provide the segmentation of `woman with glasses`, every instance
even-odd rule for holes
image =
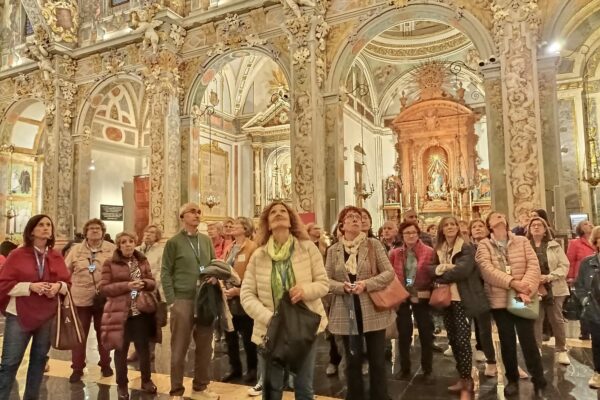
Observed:
[[[108,377],[113,375],[111,364],[110,352],[102,345],[100,333],[102,315],[105,302],[105,298],[99,291],[99,285],[101,278],[101,268],[105,261],[111,258],[116,248],[114,244],[103,240],[107,228],[101,220],[94,218],[85,223],[83,229],[85,240],[81,243],[74,245],[68,254],[65,262],[72,275],[72,295],[82,325],[84,337],[82,343],[72,350],[72,373],[68,382],[75,383],[80,382],[86,363],[86,343],[92,319],[96,333],[100,359],[98,364],[101,368],[102,377]]]
[[[560,244],[551,238],[550,230],[545,220],[539,217],[535,217],[530,220],[527,229],[527,237],[535,251],[540,265],[542,283],[546,293],[540,302],[540,312],[535,324],[536,338],[539,347],[542,347],[542,332],[544,317],[548,317],[555,339],[556,360],[561,364],[569,366],[570,362],[567,352],[566,343],[565,321],[562,313],[564,301],[569,294],[566,278],[569,266],[569,262]]]
[[[478,316],[489,311],[489,304],[485,300],[485,296],[479,273],[475,263],[473,246],[463,239],[459,222],[455,217],[449,216],[441,219],[438,228],[438,232],[432,268],[432,273],[436,276],[435,282],[442,284],[449,284],[451,293],[451,304],[444,311],[444,323],[460,377],[460,381],[448,389],[452,391],[460,392],[460,398],[464,400],[473,398],[474,384],[472,377],[472,353],[470,341],[471,333],[470,318]]]
[[[340,213],[338,217],[339,228],[343,235],[339,242],[331,246],[327,253],[326,268],[329,278],[330,292],[333,296],[329,313],[330,322],[328,328],[332,334],[342,336],[346,355],[347,400],[365,399],[365,389],[362,377],[363,351],[363,339],[366,343],[369,370],[369,390],[371,399],[389,400],[387,388],[385,358],[385,330],[393,321],[392,310],[380,311],[376,310],[368,292],[381,290],[391,283],[394,273],[382,244],[376,238],[368,238],[364,230],[364,220],[361,215],[361,209],[348,205]]]
[[[540,352],[536,342],[534,330],[534,320],[521,317],[511,313],[507,309],[507,301],[509,293],[509,289],[513,289],[519,299],[525,303],[530,303],[537,292],[540,281],[540,272],[539,263],[535,253],[528,240],[522,236],[517,236],[508,230],[508,224],[505,216],[497,212],[491,212],[488,216],[486,222],[487,228],[491,233],[489,238],[480,241],[477,248],[476,259],[485,283],[485,289],[498,330],[502,357],[506,372],[507,383],[504,389],[505,396],[513,396],[519,393],[519,376],[517,358],[516,336],[518,335],[527,368],[531,374],[535,395],[541,395],[547,384],[543,374],[543,369]]]
[[[0,365],[0,400],[8,400],[11,396],[11,390],[27,347],[31,341],[25,390],[23,399],[31,400],[39,398],[47,356],[51,342],[51,329],[57,309],[57,294],[67,294],[67,285],[70,281],[69,273],[60,253],[53,249],[55,241],[54,226],[50,217],[40,214],[29,219],[23,233],[24,244],[9,255],[0,273],[0,309],[5,316],[2,353]]]
[[[410,349],[413,335],[413,314],[417,325],[421,347],[421,367],[425,378],[429,378],[432,371],[433,347],[434,327],[429,302],[432,279],[429,269],[433,256],[433,249],[425,244],[419,239],[421,232],[417,222],[405,221],[399,225],[399,231],[403,244],[390,252],[390,261],[399,280],[406,288],[410,294],[409,300],[400,305],[397,312],[396,322],[399,336],[400,372],[398,379],[409,379],[411,375]]]

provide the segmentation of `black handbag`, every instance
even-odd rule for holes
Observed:
[[[166,302],[162,300],[159,289],[158,291],[157,289],[156,294],[158,302],[155,317],[157,325],[162,328],[163,327],[167,325],[168,317],[168,306]]]
[[[582,305],[580,301],[573,292],[571,288],[569,288],[570,295],[566,299],[563,305],[563,315],[565,319],[573,321],[580,320],[583,309]]]
[[[284,292],[283,296],[267,328],[267,332],[261,349],[266,360],[288,370],[293,373],[299,372],[316,339],[318,330],[322,317],[308,308],[304,302],[292,303],[288,292]]]

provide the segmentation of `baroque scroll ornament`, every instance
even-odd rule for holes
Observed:
[[[54,41],[58,42],[63,41],[69,43],[76,43],[78,39],[79,17],[78,5],[76,0],[57,0],[53,1],[46,1],[42,9],[42,16],[51,30]]]
[[[208,54],[210,56],[218,55],[230,50],[234,50],[246,47],[253,47],[263,45],[267,42],[259,38],[259,36],[251,31],[249,25],[236,14],[228,14],[223,22],[217,29],[219,40]]]

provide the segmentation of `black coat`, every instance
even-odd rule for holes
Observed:
[[[475,261],[475,248],[471,243],[463,242],[462,246],[458,250],[455,245],[451,261],[456,267],[445,272],[441,276],[437,276],[434,282],[441,283],[456,283],[461,300],[468,317],[476,317],[490,310],[489,302],[485,293],[478,266]],[[431,275],[436,276],[435,271],[440,262],[439,257],[436,250],[431,267]]]
[[[592,295],[592,282],[595,276],[600,273],[600,262],[597,254],[595,254],[586,258],[581,262],[577,278],[574,285],[575,294],[581,302],[583,306],[583,311],[581,319],[595,323],[600,325],[600,304],[597,298]]]

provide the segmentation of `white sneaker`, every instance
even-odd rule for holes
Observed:
[[[363,362],[362,367],[362,375],[368,375],[369,371],[369,366],[368,362]]]
[[[529,375],[520,367],[518,367],[519,378],[522,379],[528,379],[529,377]]]
[[[326,375],[328,376],[332,376],[336,374],[338,370],[338,367],[335,365],[331,363],[330,362],[327,366],[326,371]]]
[[[486,361],[486,357],[484,353],[482,351],[478,350],[475,353],[475,360],[478,362],[484,362]]]
[[[249,389],[248,390],[248,395],[252,397],[261,396],[263,388],[261,384],[258,384],[253,387]]]
[[[444,356],[451,357],[453,356],[453,352],[451,347],[448,347],[443,353]]]
[[[497,374],[497,365],[495,364],[486,364],[484,375],[488,377],[495,377]]]
[[[556,361],[561,364],[564,365],[571,365],[570,360],[566,351],[563,351],[556,353]]]
[[[219,399],[219,395],[213,392],[208,389],[206,389],[202,391],[196,391],[192,390],[192,392],[190,396],[191,399],[198,400],[217,400]]]
[[[595,389],[600,389],[600,373],[595,372],[588,382],[589,387]]]

